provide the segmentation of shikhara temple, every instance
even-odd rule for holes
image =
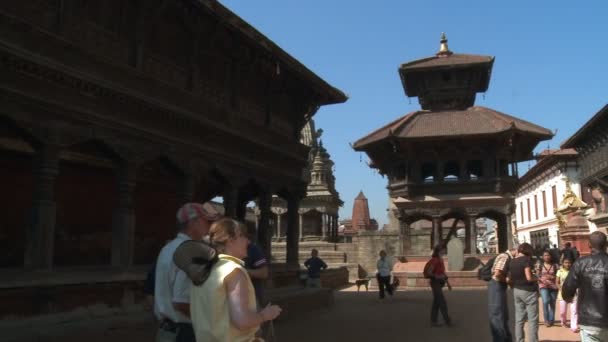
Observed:
[[[404,255],[425,255],[432,247],[448,240],[454,234],[458,222],[463,222],[466,228],[465,253],[475,254],[477,234],[475,220],[479,218],[488,218],[497,222],[497,238],[500,251],[513,242],[513,237],[510,217],[514,211],[514,198],[518,176],[517,163],[532,159],[532,151],[540,141],[550,139],[553,133],[545,128],[489,108],[475,105],[476,94],[488,90],[495,57],[454,53],[449,49],[446,37],[442,35],[440,49],[435,55],[402,64],[398,69],[406,96],[418,98],[421,109],[405,115],[357,140],[354,144],[354,150],[365,152],[369,157],[371,166],[387,177],[392,214],[398,219],[399,245]],[[433,222],[430,238],[413,238],[413,223],[423,219]],[[451,219],[452,227],[444,227],[441,223]],[[451,228],[447,235],[442,231]]]

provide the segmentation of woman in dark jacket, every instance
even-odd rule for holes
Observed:
[[[522,243],[518,249],[518,255],[510,263],[509,284],[514,288],[515,314],[515,342],[524,342],[525,337],[524,332],[524,323],[528,320],[528,342],[538,342],[538,299],[539,297],[537,279],[533,272],[533,267],[531,258],[534,252],[533,247],[527,243]]]

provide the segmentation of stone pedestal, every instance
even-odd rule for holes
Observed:
[[[459,271],[463,270],[464,266],[464,245],[460,238],[453,238],[447,243],[448,266],[448,271]]]
[[[570,242],[574,248],[575,246],[581,255],[585,255],[590,254],[589,239],[590,232],[588,223],[586,218],[579,213],[575,212],[567,216],[567,220],[565,226],[560,228],[560,236],[563,243]]]

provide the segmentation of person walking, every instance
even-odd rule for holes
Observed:
[[[561,265],[560,258],[560,251],[556,244],[553,244],[553,249],[552,247],[549,251],[551,255],[553,262]]]
[[[564,248],[561,252],[561,260],[568,258],[568,259],[572,260],[572,262],[576,261],[577,257],[576,252],[571,248],[572,246],[570,242],[566,242],[568,243],[565,243]]]
[[[562,267],[558,270],[557,275],[557,283],[559,291],[557,299],[559,303],[560,311],[560,317],[562,326],[566,327],[567,312],[567,308],[568,304],[563,298],[562,293],[562,287],[569,273],[572,264],[571,260],[566,258],[563,261]],[[571,315],[570,328],[573,332],[578,333],[579,331],[578,327],[577,300],[575,295],[570,306],[570,313]]]
[[[308,276],[306,286],[310,288],[321,288],[321,278],[320,280],[321,271],[327,269],[327,265],[322,259],[318,257],[318,249],[311,249],[311,258],[307,259],[304,264],[308,271]]]
[[[558,266],[552,259],[550,252],[547,249],[543,254],[541,263],[537,264],[536,274],[538,277],[540,294],[543,302],[544,324],[548,327],[553,327],[555,315],[555,306],[558,292],[557,277]]]
[[[161,250],[157,259],[155,272],[154,295],[154,311],[159,323],[156,339],[157,342],[194,342],[195,338],[190,317],[190,294],[191,282],[186,273],[178,268],[173,260],[175,251],[179,245],[188,240],[201,240],[208,235],[211,223],[221,216],[210,203],[186,203],[176,213],[178,232],[176,238],[166,244]]]
[[[515,342],[524,342],[525,338],[524,329],[524,325],[527,318],[528,323],[528,342],[538,342],[538,296],[539,298],[538,290],[537,279],[533,274],[533,268],[531,264],[531,258],[535,251],[529,243],[522,243],[518,248],[518,252],[517,257],[512,260],[510,264],[510,273],[509,280],[514,290],[515,314]]]
[[[440,311],[446,325],[451,327],[451,320],[448,313],[447,303],[442,290],[446,284],[451,292],[452,288],[445,271],[445,266],[442,257],[443,247],[439,245],[433,249],[432,257],[425,266],[425,277],[429,278],[429,281],[433,296],[433,300],[431,310],[431,326],[436,327],[440,326],[438,323],[438,311]]]
[[[391,283],[391,279],[392,263],[387,256],[385,251],[381,250],[379,254],[379,259],[377,262],[377,271],[376,275],[378,283],[379,289],[379,298],[384,300],[385,296],[385,290],[391,296],[393,296],[393,289]]]
[[[580,258],[575,261],[562,287],[562,297],[567,302],[573,302],[578,290],[577,310],[578,314],[578,321],[582,342],[603,342],[608,341],[608,255],[605,250],[608,247],[607,238],[603,232],[595,231],[590,236],[590,241],[591,255],[585,256]]]
[[[511,261],[517,254],[517,247],[516,245],[509,250],[496,256],[492,268],[492,278],[488,283],[488,308],[490,324],[490,328],[493,342],[512,342],[512,337],[509,325],[509,318],[506,289],[507,291],[507,278]]]

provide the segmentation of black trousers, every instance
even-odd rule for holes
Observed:
[[[192,324],[188,323],[175,323],[168,320],[164,320],[161,324],[160,329],[175,333],[175,342],[196,342],[195,334],[194,333]]]
[[[507,284],[505,283],[498,282],[492,279],[488,283],[488,305],[490,328],[493,342],[512,342],[512,337],[509,326],[509,317],[507,301]]]
[[[194,333],[192,324],[180,323],[178,323],[178,329],[176,338],[176,342],[196,342],[195,334]]]
[[[377,275],[377,279],[379,288],[379,296],[381,299],[385,297],[385,289],[392,297],[393,293],[393,289],[391,284],[390,283],[390,276],[383,277],[379,275]]]
[[[438,315],[438,311],[440,311],[443,318],[446,323],[447,324],[451,323],[448,313],[447,303],[443,294],[442,285],[438,280],[432,279],[430,283],[433,295],[433,299],[431,311],[431,323],[437,323]]]

